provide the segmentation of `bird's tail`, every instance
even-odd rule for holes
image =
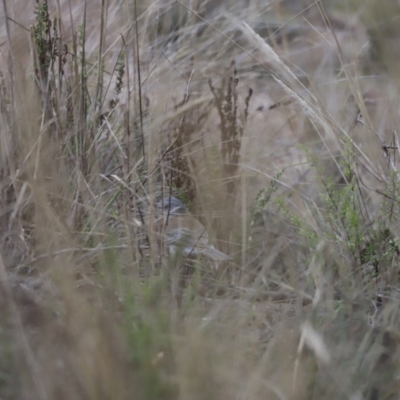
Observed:
[[[206,250],[203,253],[211,259],[211,260],[216,261],[225,261],[232,260],[232,257],[231,257],[224,253],[218,250],[213,246],[208,246]]]

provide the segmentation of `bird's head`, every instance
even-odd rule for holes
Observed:
[[[183,214],[182,215],[189,213],[184,203],[177,198],[173,197],[169,197],[161,200],[157,202],[157,208],[166,214],[168,213],[171,215]]]

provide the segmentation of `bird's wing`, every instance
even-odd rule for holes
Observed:
[[[192,231],[182,228],[176,228],[178,229],[173,229],[168,231],[167,233],[166,244],[168,245],[172,245],[184,247],[196,246],[196,239],[193,235]]]

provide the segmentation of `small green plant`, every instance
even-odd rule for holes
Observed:
[[[36,75],[45,86],[49,76],[51,63],[55,61],[55,59],[58,55],[57,29],[55,22],[53,25],[53,32],[56,36],[51,35],[51,29],[52,23],[50,19],[47,0],[46,0],[41,3],[37,2],[34,13],[36,14],[36,23],[33,29],[33,39],[36,46],[37,55],[35,65]]]
[[[279,178],[284,174],[285,170],[282,170],[273,178],[268,186],[260,190],[257,195],[253,205],[252,206],[250,222],[250,228],[249,237],[253,236],[252,235],[252,230],[260,223],[262,223],[263,217],[263,213],[266,211],[269,204],[272,200],[274,193],[278,190],[279,186]]]

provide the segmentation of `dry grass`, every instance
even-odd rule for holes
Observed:
[[[159,1],[82,2],[65,0],[48,4],[44,0],[34,5],[3,1],[0,16],[0,255],[0,398],[9,399],[311,399],[394,399],[399,397],[399,220],[398,67],[396,57],[399,5],[352,0],[328,9],[320,2],[286,0],[265,5],[262,1],[219,2]],[[206,227],[213,245],[234,258],[217,266],[208,260],[182,260],[169,256],[156,220],[154,201],[170,195],[179,196]]]

